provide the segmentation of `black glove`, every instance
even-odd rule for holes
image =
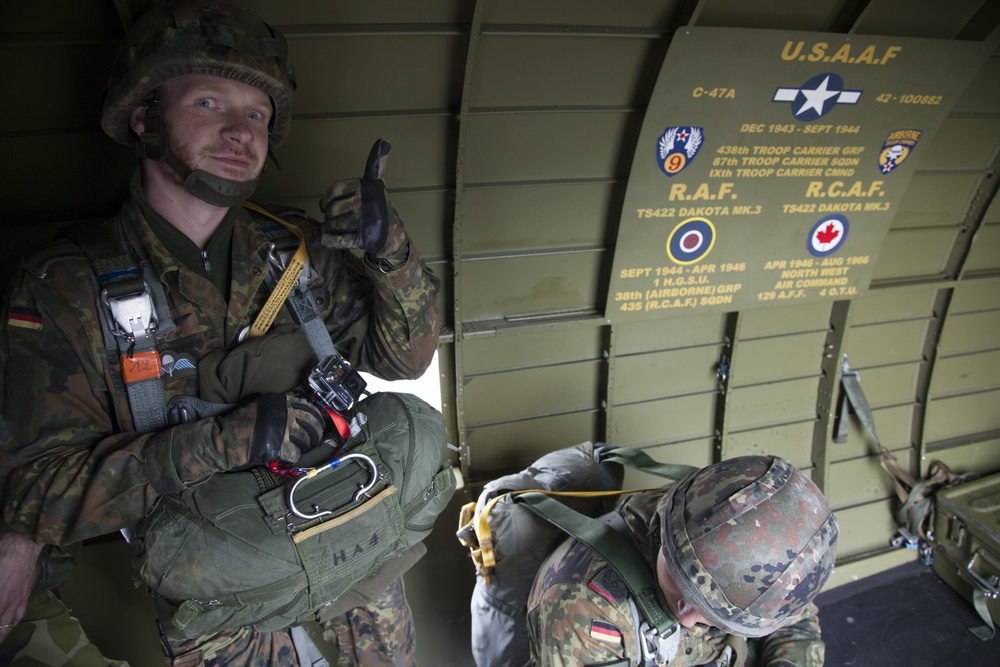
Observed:
[[[382,268],[395,268],[406,260],[408,253],[408,240],[398,215],[391,203],[383,180],[387,159],[392,145],[379,138],[373,146],[368,157],[363,177],[338,181],[331,185],[321,199],[319,204],[324,216],[321,241],[325,246],[344,249],[355,248],[364,250],[368,259]],[[388,264],[379,260],[389,259]]]
[[[322,442],[325,424],[321,410],[307,400],[292,394],[264,393],[255,400],[256,414],[247,461],[247,465],[263,465],[276,460],[294,464],[300,456]]]

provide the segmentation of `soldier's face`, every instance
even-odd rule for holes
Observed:
[[[158,90],[171,149],[190,169],[199,169],[217,176],[238,181],[257,180],[267,157],[268,139],[267,131],[272,112],[271,99],[260,89],[238,81],[209,75],[187,75],[167,80]]]
[[[662,549],[657,558],[657,572],[658,582],[667,602],[680,624],[686,628],[690,628],[699,623],[706,625],[710,625],[700,612],[691,605],[682,595],[669,571]]]

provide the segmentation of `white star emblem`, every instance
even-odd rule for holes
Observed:
[[[837,104],[844,104],[853,105],[858,103],[862,93],[862,90],[844,90],[843,81],[838,74],[828,73],[813,77],[800,87],[778,87],[772,98],[772,102],[792,102],[792,113],[795,118],[804,122],[811,122],[831,111]],[[800,105],[796,108],[795,103],[800,101]]]
[[[793,113],[797,116],[801,115],[810,109],[814,109],[819,117],[824,114],[824,106],[827,100],[831,98],[839,95],[840,91],[832,91],[828,89],[830,78],[828,75],[817,88],[813,89],[801,88],[801,93],[806,97],[806,102]]]

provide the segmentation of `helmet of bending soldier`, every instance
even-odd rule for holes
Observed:
[[[187,74],[212,75],[236,80],[260,89],[270,97],[273,109],[269,132],[269,147],[279,146],[287,136],[292,115],[292,96],[295,86],[294,68],[288,60],[286,40],[282,34],[248,10],[212,0],[177,0],[153,8],[141,17],[128,31],[118,51],[109,80],[102,112],[102,129],[118,143],[139,146],[140,156],[164,161],[177,171],[183,180],[205,176],[208,182],[188,188],[198,196],[208,193],[210,200],[219,191],[225,205],[232,205],[250,194],[235,181],[213,178],[200,172],[193,174],[170,153],[165,128],[157,112],[149,112],[158,105],[156,90],[167,80]],[[130,128],[131,113],[141,104],[147,104],[147,129],[140,138]],[[235,192],[235,202],[225,198]],[[246,187],[252,192],[252,180]]]
[[[693,473],[671,488],[658,505],[663,553],[673,579],[686,601],[698,609],[708,622],[731,633],[749,637],[762,637],[789,623],[819,593],[835,564],[838,523],[823,494],[807,476],[781,457],[751,456],[730,459]]]

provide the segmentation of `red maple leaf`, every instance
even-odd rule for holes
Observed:
[[[827,244],[831,243],[839,236],[840,232],[836,228],[834,224],[830,223],[822,230],[818,231],[816,236],[818,241],[822,244]]]

